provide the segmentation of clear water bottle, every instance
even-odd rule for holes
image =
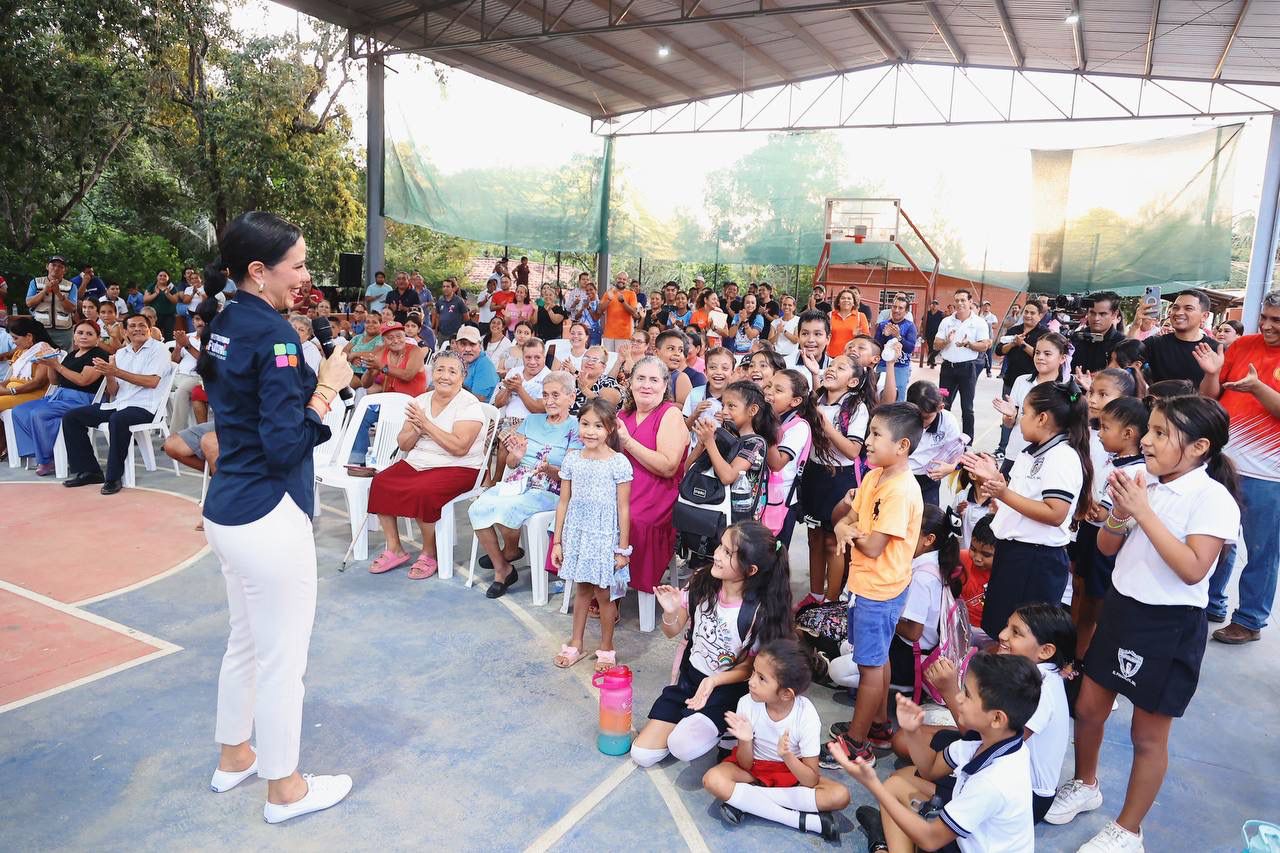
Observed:
[[[376,427],[370,427],[369,432],[369,443],[365,455],[364,466],[370,468],[375,468],[376,455],[374,445],[376,434]]]

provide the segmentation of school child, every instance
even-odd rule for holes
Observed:
[[[714,471],[724,485],[730,487],[731,522],[758,518],[761,513],[766,482],[766,456],[769,447],[777,444],[777,419],[759,387],[747,380],[731,383],[725,390],[722,398],[724,422],[735,429],[739,438],[738,451],[734,459],[724,459],[715,439],[717,425],[706,419],[696,420],[694,430],[699,440],[689,457],[690,464],[703,453],[708,453]]]
[[[814,399],[823,421],[820,432],[830,445],[829,453],[815,457],[816,464],[807,465],[801,481],[800,501],[809,530],[809,561],[810,591],[797,607],[837,599],[844,582],[844,560],[836,555],[833,513],[840,500],[861,481],[864,464],[861,457],[874,400],[873,373],[844,356],[829,359]]]
[[[785,363],[782,357],[770,349],[761,349],[750,354],[743,360],[746,376],[744,377],[763,389],[768,381],[776,372],[785,368]]]
[[[991,528],[992,516],[988,515],[974,526],[968,549],[961,550],[961,560],[965,573],[965,580],[962,592],[970,622],[974,647],[982,651],[995,641],[981,629],[987,587],[995,554],[996,538]]]
[[[889,649],[889,684],[911,690],[916,682],[916,649],[922,659],[938,646],[944,585],[949,586],[954,598],[960,599],[964,583],[956,526],[958,521],[951,513],[927,504],[923,507],[921,526],[911,566],[911,578],[906,600]],[[859,671],[851,653],[830,661],[829,678],[837,684],[856,689],[860,680]],[[838,722],[829,727],[832,736],[848,734],[849,722]],[[883,732],[888,723],[887,703],[883,714],[876,718],[876,734]],[[888,741],[873,736],[872,745],[878,748],[888,748]]]
[[[1147,393],[1147,385],[1145,376],[1143,372],[1142,349],[1142,342],[1131,338],[1127,338],[1118,343],[1112,351],[1107,367],[1123,370],[1133,379],[1135,386],[1135,394],[1140,397]]]
[[[1112,507],[1098,537],[1098,550],[1116,556],[1111,588],[1100,612],[1097,629],[1082,665],[1084,678],[1075,708],[1075,777],[1060,788],[1045,820],[1063,825],[1079,814],[1099,807],[1103,800],[1097,777],[1098,758],[1106,722],[1117,694],[1123,694],[1134,704],[1131,733],[1135,751],[1124,803],[1119,816],[1080,849],[1086,853],[1144,850],[1141,824],[1159,792],[1167,767],[1169,733],[1174,719],[1182,715],[1195,692],[1207,638],[1206,608],[1211,574],[1224,543],[1235,541],[1240,519],[1235,468],[1222,451],[1228,439],[1228,415],[1217,402],[1198,395],[1155,399],[1142,445],[1147,475],[1113,471],[1107,484]]]
[[[730,380],[734,367],[733,355],[724,347],[716,347],[707,351],[705,358],[707,384],[692,389],[683,406],[683,413],[687,426],[692,433],[696,421],[701,418],[715,419],[721,408],[721,397]],[[691,445],[697,436],[691,435]]]
[[[611,601],[621,597],[611,591],[619,586],[625,595],[625,584],[618,585],[614,575],[629,565],[631,552],[629,507],[633,466],[619,450],[616,407],[598,396],[585,404],[579,416],[579,436],[584,449],[567,453],[560,469],[562,487],[556,513],[554,543],[550,559],[564,582],[576,584],[572,636],[554,659],[555,666],[567,668],[581,660],[586,620],[591,600]],[[618,608],[611,606],[600,608],[601,643],[595,654],[597,673],[617,665],[613,636]]]
[[[672,639],[684,633],[686,639],[674,682],[664,689],[649,711],[649,720],[634,740],[630,755],[640,767],[650,767],[670,754],[683,761],[694,760],[716,746],[727,726],[726,713],[735,710],[740,699],[747,694],[753,654],[772,640],[794,638],[787,552],[759,521],[742,521],[726,529],[710,564],[695,571],[684,591],[665,585],[655,586],[655,596],[662,609],[661,628],[665,636]]]
[[[964,736],[935,751],[923,726],[924,710],[904,695],[898,695],[898,720],[907,738],[913,766],[901,769],[882,784],[870,763],[851,756],[839,740],[829,747],[841,766],[876,798],[880,807],[862,806],[854,813],[868,840],[868,850],[908,853],[916,848],[939,851],[954,843],[962,853],[1031,853],[1035,848],[1032,806],[1030,750],[1025,747],[1022,736],[1040,701],[1041,677],[1035,665],[1024,656],[983,653],[973,657],[966,672],[962,689],[956,693],[954,715]],[[913,801],[931,802],[943,787],[934,783],[949,778],[950,795],[945,804],[928,820],[916,811]]]
[[[965,440],[959,424],[945,406],[945,394],[933,383],[920,379],[908,386],[907,401],[917,406],[923,418],[924,428],[920,442],[909,461],[911,471],[920,487],[924,503],[939,505],[940,481],[956,469],[957,462],[964,449]]]
[[[797,369],[805,378],[810,387],[816,391],[821,388],[824,372],[828,365],[831,357],[827,354],[831,331],[829,314],[819,310],[809,309],[800,314],[798,322],[798,350],[786,359],[786,366]]]
[[[960,541],[962,550],[967,549],[970,544],[973,530],[977,523],[991,515],[996,510],[991,500],[982,496],[979,485],[973,481],[968,472],[962,469],[957,475],[958,489],[953,499],[952,511],[961,521]]]
[[[1120,397],[1106,404],[1101,413],[1098,435],[1099,443],[1105,452],[1102,463],[1095,471],[1089,515],[1079,527],[1073,553],[1074,566],[1072,612],[1077,632],[1076,657],[1082,660],[1096,627],[1098,613],[1108,591],[1115,560],[1114,555],[1104,555],[1097,548],[1098,533],[1112,505],[1105,489],[1112,470],[1125,470],[1131,478],[1137,471],[1144,471],[1144,463],[1139,444],[1148,427],[1148,410],[1142,402],[1133,397]]]
[[[769,471],[765,507],[761,519],[782,543],[784,548],[789,547],[794,526],[802,511],[797,500],[798,487],[804,470],[811,456],[815,454],[820,458],[829,458],[831,451],[830,441],[822,427],[822,417],[802,375],[794,369],[784,369],[773,374],[766,384],[765,397],[779,423],[778,443],[770,446],[765,457]]]
[[[1032,387],[1041,383],[1061,381],[1063,369],[1069,358],[1069,345],[1065,337],[1056,333],[1046,333],[1035,342],[1032,360],[1036,372],[1020,376],[1014,381],[1009,394],[992,400],[992,405],[1002,416],[1002,424],[1012,430],[1006,446],[1006,459],[1015,460],[1027,443],[1016,426],[1021,413],[1022,403]]]
[[[1028,444],[1016,459],[1006,481],[990,455],[965,454],[961,463],[980,484],[982,494],[998,502],[992,528],[998,540],[984,607],[982,629],[990,636],[997,636],[1016,607],[1026,602],[1061,601],[1068,581],[1068,557],[1066,549],[1074,516],[1082,515],[1092,483],[1086,403],[1081,388],[1074,381],[1045,383],[1033,387],[1024,400],[1021,431]]]
[[[811,702],[802,695],[812,679],[808,660],[796,640],[784,639],[765,644],[755,658],[746,696],[741,697],[735,711],[726,712],[727,730],[738,742],[727,758],[703,774],[703,787],[721,802],[720,812],[729,823],[738,825],[746,812],[780,824],[821,835],[825,840],[840,841],[840,833],[833,813],[850,804],[848,788],[819,774],[818,763],[821,738],[820,716]]]
[[[923,426],[918,408],[909,403],[894,403],[878,407],[871,419],[866,447],[868,464],[872,466],[857,489],[851,491],[836,509],[835,535],[842,551],[852,552],[848,588],[853,595],[849,612],[848,637],[859,672],[856,706],[847,732],[852,750],[863,760],[874,763],[871,740],[886,744],[893,734],[885,716],[889,685],[890,646],[907,600],[912,574],[912,560],[919,542],[923,511],[919,488],[909,471],[908,458],[920,439]]]

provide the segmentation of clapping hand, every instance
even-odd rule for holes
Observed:
[[[1009,394],[999,398],[992,399],[992,407],[1005,417],[1011,418],[1016,416],[1018,411],[1017,405],[1013,403]]]
[[[694,425],[694,431],[704,448],[708,448],[713,444],[717,427],[715,421],[704,419],[698,419]]]
[[[1003,476],[997,473],[993,478],[982,481],[979,487],[979,494],[985,499],[1000,499],[1003,495],[1008,485]]]
[[[414,402],[410,402],[406,408],[406,418],[420,434],[426,431],[426,416],[422,409]]]
[[[617,423],[617,431],[618,447],[622,450],[626,450],[631,438],[629,431],[624,423],[619,419]]]
[[[668,585],[659,585],[654,588],[654,594],[658,603],[666,614],[674,614],[678,613],[682,606],[681,596],[679,590],[672,586]]]
[[[847,517],[835,524],[834,531],[837,553],[847,554],[858,541],[865,538],[867,534],[859,530],[855,521]]]
[[[925,677],[928,682],[941,692],[951,690],[955,690],[958,686],[957,671],[953,663],[945,657],[939,657],[934,663],[929,666],[925,673]],[[906,729],[901,702],[898,711],[900,724]],[[923,712],[921,712],[921,720],[923,717]],[[900,698],[905,698],[900,694]]]
[[[739,745],[749,743],[753,740],[753,730],[748,718],[730,710],[725,715],[727,730],[738,741]]]
[[[1218,375],[1223,367],[1225,356],[1221,350],[1216,350],[1203,341],[1193,349],[1192,354],[1199,366],[1206,375]]]
[[[1082,367],[1076,366],[1073,372],[1074,379],[1081,389],[1087,392],[1090,388],[1092,384],[1092,373],[1083,369]]]
[[[787,759],[795,757],[790,741],[789,730],[784,729],[779,739],[777,746],[777,752],[780,759],[785,763]]]
[[[984,453],[979,454],[971,453],[964,453],[960,459],[960,465],[966,469],[972,477],[980,482],[1000,478],[1000,473],[992,455]]]
[[[1112,515],[1119,520],[1133,518],[1150,509],[1147,493],[1145,479],[1142,472],[1137,472],[1132,479],[1120,470],[1114,470],[1108,478],[1107,490],[1112,499]]]
[[[870,787],[878,783],[878,778],[875,773],[873,765],[860,758],[850,760],[843,738],[838,738],[827,745],[832,756],[837,762],[848,774],[865,787]]]
[[[1244,378],[1238,380],[1222,383],[1224,389],[1237,391],[1242,393],[1255,394],[1264,386],[1260,379],[1255,365],[1250,363],[1248,373]]]
[[[900,727],[907,732],[914,732],[919,730],[924,721],[924,710],[904,694],[899,693],[897,703],[897,716]],[[936,665],[930,667],[930,673],[934,671]],[[954,678],[954,666],[950,677]]]

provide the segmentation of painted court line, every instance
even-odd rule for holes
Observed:
[[[152,653],[16,701],[0,706],[0,713],[20,708],[40,700],[84,685],[119,672],[182,650],[182,647],[121,624],[73,605],[67,604],[4,581],[0,581],[0,589],[60,612],[153,646],[157,650]]]
[[[195,554],[168,570],[125,587],[114,590],[74,602],[73,605],[79,607],[103,601],[144,587],[182,571],[199,561],[211,553],[211,548],[207,543]]]
[[[659,767],[655,766],[647,769],[647,774],[662,798],[673,818],[679,831],[691,853],[710,853],[709,848],[675,787]]]
[[[529,845],[526,849],[526,853],[542,853],[547,850],[595,808],[637,768],[633,761],[626,760],[625,764],[620,766],[585,797],[574,805],[570,810]]]

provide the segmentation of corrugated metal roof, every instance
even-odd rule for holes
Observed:
[[[786,83],[897,61],[957,64],[926,3],[891,0],[851,0],[846,7],[812,10],[827,0],[542,0],[280,0],[292,8],[372,37],[398,51],[417,53],[525,91],[596,118]],[[1081,28],[1085,71],[1140,75],[1145,73],[1153,8],[1159,9],[1151,55],[1151,76],[1233,81],[1244,84],[1280,84],[1280,0],[1110,0],[1105,4],[1081,3]],[[1065,22],[1070,0],[934,0],[932,13],[941,20],[968,66],[1018,67],[1000,25],[999,3],[1007,10],[1024,69],[1061,71],[1078,67],[1073,28]],[[650,28],[639,28],[692,8],[687,20]],[[728,20],[700,20],[729,13],[756,15]],[[509,39],[463,47],[464,42],[480,39]],[[587,27],[599,32],[563,34]],[[775,14],[794,7],[811,11]],[[623,29],[609,28],[620,16]]]

